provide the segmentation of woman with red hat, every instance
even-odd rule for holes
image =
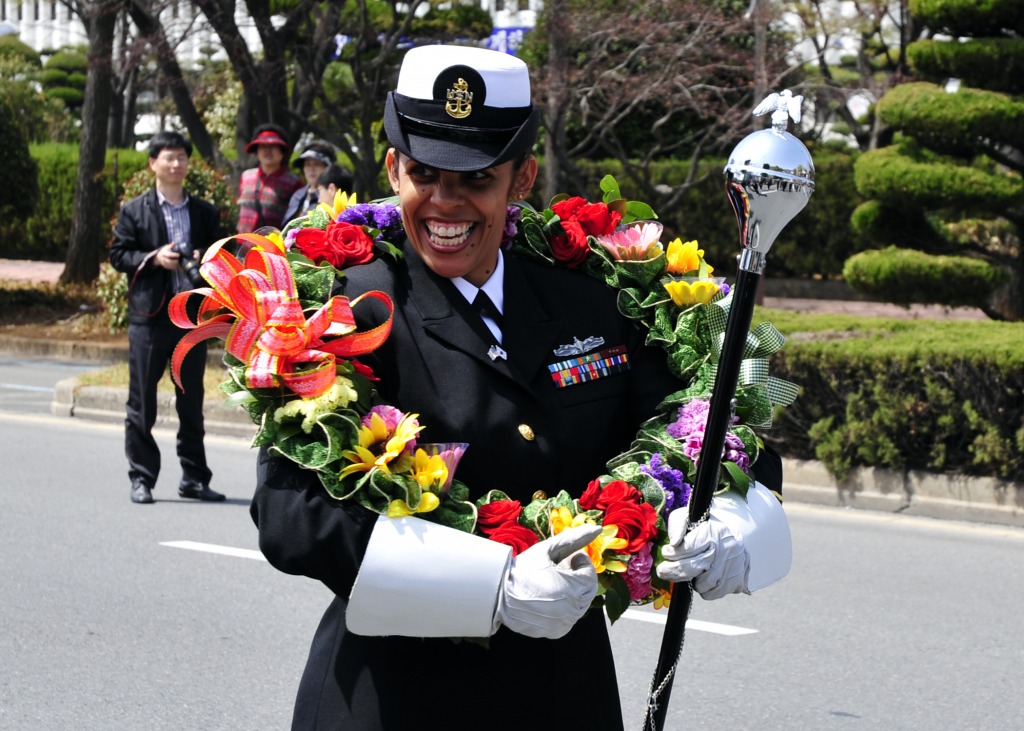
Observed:
[[[288,170],[285,162],[291,151],[285,131],[276,124],[264,124],[256,128],[255,133],[245,149],[246,154],[255,154],[260,166],[243,171],[239,186],[239,216],[237,231],[243,233],[253,232],[265,227],[281,228],[284,222],[284,214],[292,196],[303,184],[300,178]]]

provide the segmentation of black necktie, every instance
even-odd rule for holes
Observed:
[[[482,317],[487,317],[494,321],[500,330],[503,328],[503,317],[501,313],[483,289],[479,289],[472,303],[473,307],[479,312]]]

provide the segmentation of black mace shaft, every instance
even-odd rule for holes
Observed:
[[[691,526],[706,517],[719,482],[719,475],[726,436],[733,414],[733,401],[752,317],[761,273],[744,269],[743,256],[733,292],[733,299],[729,312],[723,345],[711,398],[709,414],[694,487],[688,509]],[[654,731],[663,731],[673,682],[675,665],[681,653],[687,619],[692,605],[693,590],[690,582],[673,586],[670,606],[649,698],[644,728]]]

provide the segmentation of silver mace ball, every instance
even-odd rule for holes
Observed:
[[[753,110],[754,116],[772,112],[771,128],[751,133],[734,148],[724,169],[727,193],[737,218],[743,251],[740,260],[740,269],[758,273],[763,271],[767,254],[779,233],[806,205],[814,189],[814,168],[812,159],[805,145],[786,130],[789,117],[795,122],[800,122],[802,96],[793,96],[789,89],[778,93],[772,93]]]

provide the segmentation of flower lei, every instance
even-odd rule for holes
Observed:
[[[670,586],[654,572],[667,537],[666,520],[669,511],[688,504],[702,445],[713,383],[731,296],[723,278],[715,278],[696,241],[661,243],[662,229],[649,205],[623,199],[613,178],[604,178],[602,202],[559,196],[542,212],[522,204],[510,206],[502,245],[517,255],[586,272],[616,289],[619,310],[648,330],[647,343],[661,345],[683,388],[664,400],[661,414],[642,425],[630,449],[608,462],[608,474],[596,477],[578,499],[564,491],[523,505],[496,489],[471,502],[469,488],[452,476],[465,445],[429,445],[416,441],[425,429],[416,415],[374,402],[374,373],[357,359],[383,344],[389,334],[391,319],[367,332],[357,332],[352,310],[364,298],[377,299],[394,311],[388,295],[373,291],[353,300],[329,294],[343,267],[369,262],[375,255],[402,256],[389,241],[403,235],[400,213],[392,201],[360,204],[343,194],[278,232],[240,234],[218,242],[205,254],[200,271],[212,286],[177,295],[170,304],[171,319],[190,330],[174,353],[172,371],[177,379],[183,357],[194,344],[212,336],[224,339],[229,378],[222,386],[230,402],[245,408],[258,427],[253,442],[316,472],[329,495],[393,517],[413,515],[505,543],[516,553],[569,527],[589,523],[603,526],[601,534],[585,549],[598,572],[600,602],[613,622],[632,604],[668,605]],[[747,492],[751,469],[763,445],[750,427],[769,427],[773,406],[792,402],[797,387],[767,376],[767,357],[782,347],[783,337],[765,322],[750,332],[736,396],[736,411],[723,454],[719,488]],[[190,319],[185,303],[195,295],[201,298],[198,317]]]

